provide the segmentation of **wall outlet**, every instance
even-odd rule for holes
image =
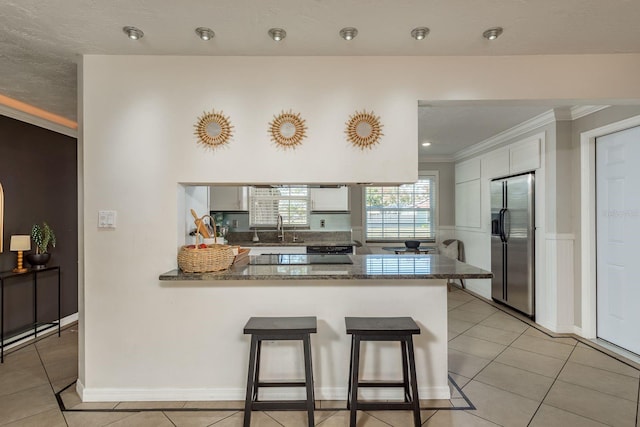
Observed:
[[[321,219],[320,222],[320,226],[321,228],[325,228],[325,219]]]

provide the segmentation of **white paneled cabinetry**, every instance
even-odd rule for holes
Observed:
[[[480,220],[481,216],[480,179],[480,159],[472,159],[456,165],[455,170],[456,183],[455,190],[455,202],[456,206],[455,213],[455,224],[459,227],[465,227],[478,228],[482,225]]]
[[[333,188],[310,188],[311,208],[312,211],[349,211],[349,189],[346,185],[341,187]]]
[[[210,186],[210,210],[215,211],[244,211],[248,210],[248,187],[244,186]]]
[[[306,246],[253,246],[247,248],[250,249],[250,255],[276,254],[306,254]]]

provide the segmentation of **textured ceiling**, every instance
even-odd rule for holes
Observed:
[[[64,0],[54,1],[32,0],[3,0],[0,5],[0,93],[71,119],[76,119],[76,64],[82,54],[223,55],[500,55],[533,54],[640,53],[640,0],[252,0]],[[127,39],[121,30],[124,25],[136,25],[146,33],[138,43]],[[481,37],[482,31],[493,26],[502,26],[506,31],[497,41],[489,42]],[[209,42],[200,41],[193,32],[197,26],[208,26],[216,32],[215,38]],[[266,34],[269,27],[284,27],[288,35],[284,41],[275,44]],[[428,26],[432,31],[424,41],[414,41],[409,34],[415,26]],[[339,29],[346,26],[358,27],[359,33],[356,39],[346,42],[338,36]]]
[[[418,113],[419,130],[418,135],[419,143],[426,142],[431,142],[431,146],[419,148],[420,155],[428,157],[435,156],[450,156],[469,146],[483,141],[554,108],[552,105],[546,106],[480,105],[476,104],[472,105],[442,106],[418,106]]]

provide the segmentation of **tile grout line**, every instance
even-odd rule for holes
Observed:
[[[568,363],[569,359],[575,350],[576,346],[571,352],[565,361],[562,367],[558,372],[551,385],[541,400],[540,403],[533,414],[531,418],[527,424],[527,427],[529,427],[531,423],[537,414],[540,408],[547,397],[549,393],[558,380],[558,378],[562,372],[562,371],[566,365]],[[562,408],[557,408],[560,409]]]
[[[56,400],[56,404],[58,405],[58,409],[64,421],[66,426],[69,427],[67,420],[60,408],[60,402],[58,395],[55,391],[48,371],[43,360],[37,345],[35,344],[39,341],[35,341],[35,336],[33,344],[36,353],[40,362],[41,366],[44,371],[51,390]]]
[[[210,427],[223,421],[235,415],[239,411],[230,411],[233,412],[229,415],[217,421],[206,426],[206,427]]]
[[[521,396],[508,390],[504,390],[498,387],[486,384],[479,380],[476,380],[476,377],[482,372],[493,362],[495,362],[498,357],[511,346],[509,345],[499,353],[484,366],[481,370],[477,372],[463,388],[470,384],[474,380],[479,382],[479,383],[493,387],[499,390],[505,391],[515,395]],[[470,414],[484,420],[490,422],[499,426],[500,424],[488,419],[482,417],[476,414]],[[521,332],[516,340],[526,332],[528,328]],[[478,356],[470,355],[476,357]],[[489,360],[488,358],[484,360]],[[464,353],[467,354],[469,353]],[[501,362],[496,362],[499,363]]]
[[[597,346],[598,345],[574,333],[569,333],[561,334],[562,336],[555,337],[539,327],[541,326],[533,321],[528,321],[519,317],[513,313],[509,312],[507,308],[472,292],[467,289],[459,289],[459,291],[464,292],[473,297],[497,309],[503,313],[523,323],[528,326],[533,328],[553,339],[562,338],[570,338],[574,339],[579,343],[583,344],[594,350],[599,352],[632,368],[640,371],[640,368],[633,362],[629,362],[625,357],[610,350],[605,351]]]
[[[166,419],[168,419],[168,420],[174,427],[178,427],[177,426],[173,421],[172,419],[168,417],[166,413],[163,411],[161,412]]]
[[[636,410],[636,427],[638,427],[640,424],[640,377],[638,380],[639,385],[638,388],[638,392]]]
[[[556,383],[556,382],[560,382],[568,384],[588,390],[595,391],[615,398],[630,401],[626,399],[596,390],[576,384],[570,383],[559,379],[559,377],[565,367],[568,362],[569,364],[569,357],[567,359],[558,373],[554,381],[542,400],[538,408],[532,417],[527,426],[529,426],[551,390]],[[589,417],[584,414],[575,413],[564,408],[560,408],[553,405],[547,403],[547,405],[574,415],[602,424],[604,424],[603,422]],[[573,351],[569,356],[570,358],[573,353]]]
[[[283,427],[286,427],[267,412],[269,411],[255,411],[257,412],[261,412],[265,415],[270,418],[279,425]],[[314,418],[314,424],[315,422],[315,416]],[[315,413],[315,410],[314,411]]]

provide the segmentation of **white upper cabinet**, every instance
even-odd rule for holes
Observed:
[[[311,208],[312,211],[349,211],[349,188],[345,186],[341,187],[333,188],[310,188]]]
[[[540,137],[536,137],[517,143],[510,146],[510,173],[512,174],[534,170],[540,168],[541,146],[541,141]]]
[[[480,162],[480,158],[475,158],[456,164],[455,167],[455,182],[460,183],[469,181],[479,179],[481,174]]]
[[[248,187],[244,186],[210,186],[210,210],[215,211],[244,211],[248,210]]]

